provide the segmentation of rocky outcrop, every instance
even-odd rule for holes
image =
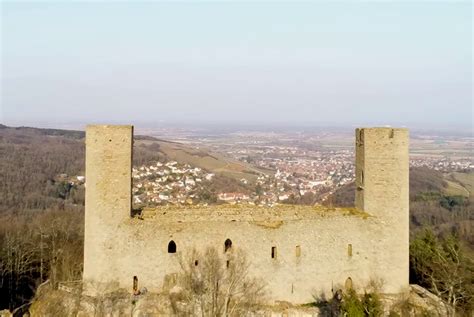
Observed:
[[[445,303],[437,296],[419,285],[414,284],[410,286],[411,290],[410,295],[410,299],[414,306],[430,312],[433,316],[447,316],[451,315],[450,307]]]
[[[106,317],[111,316],[130,316],[134,317],[147,316],[168,316],[172,314],[169,308],[168,298],[162,295],[149,293],[138,295],[132,295],[124,290],[119,290],[115,292],[100,296],[94,297],[84,295],[79,292],[69,292],[61,290],[49,290],[36,298],[30,309],[30,315],[33,317],[53,317],[57,316],[72,317],[77,317],[100,316]]]
[[[140,295],[133,295],[125,290],[121,290],[98,297],[92,297],[84,295],[78,290],[74,291],[54,290],[49,287],[38,294],[30,308],[30,316],[53,317],[57,316],[72,317],[105,316],[103,317],[124,316],[140,317],[145,316],[174,316],[170,299],[174,297],[179,303],[180,289],[174,288],[165,294],[156,294],[142,291]],[[417,285],[410,285],[409,291],[396,295],[380,295],[384,306],[384,315],[392,317],[398,316],[409,317],[424,315],[444,317],[450,315],[449,307],[439,298],[427,290]],[[305,305],[295,305],[285,302],[278,302],[271,306],[266,306],[248,315],[254,317],[282,317],[303,316],[307,317],[330,316],[329,310],[311,304]],[[0,317],[9,317],[13,316],[7,311],[0,311]]]
[[[416,284],[412,284],[407,292],[391,296],[384,296],[383,299],[387,314],[392,314],[389,316],[402,316],[413,317],[423,315],[421,316],[443,317],[452,315],[450,307],[438,297],[424,288]]]
[[[12,317],[12,313],[9,310],[5,309],[6,310],[1,310],[0,313],[0,317]]]

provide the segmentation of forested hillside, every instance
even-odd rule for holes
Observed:
[[[83,187],[74,187],[58,177],[62,174],[71,175],[84,175],[84,160],[85,156],[84,133],[80,131],[72,131],[48,129],[24,128],[5,128],[0,129],[0,151],[2,158],[0,162],[0,189],[2,196],[0,203],[0,212],[10,211],[17,212],[32,210],[61,209],[67,208],[71,209],[81,209],[84,202],[84,196]],[[161,157],[159,152],[144,145],[135,148],[134,163],[139,164],[149,161],[159,160]]]

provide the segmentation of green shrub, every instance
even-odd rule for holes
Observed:
[[[366,313],[367,316],[382,316],[384,311],[383,310],[383,306],[378,293],[374,292],[370,293],[365,293],[362,299],[362,304]]]
[[[359,317],[363,317],[365,316],[364,307],[362,302],[359,297],[354,290],[349,290],[348,293],[344,294],[342,303],[341,308],[342,312],[347,314],[348,316]]]
[[[343,297],[341,308],[341,315],[355,317],[377,317],[383,315],[383,306],[378,293],[374,292],[365,293],[363,296],[359,296],[354,290],[349,290]]]

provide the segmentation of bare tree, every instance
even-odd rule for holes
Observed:
[[[12,309],[26,303],[33,297],[35,288],[48,278],[55,288],[60,282],[77,280],[81,278],[83,249],[82,234],[83,230],[82,221],[82,214],[74,212],[62,211],[48,211],[35,214],[26,212],[13,215],[0,215],[0,305]]]
[[[177,315],[226,316],[243,316],[258,309],[264,301],[265,293],[263,282],[249,276],[249,264],[244,253],[237,249],[232,249],[221,255],[215,248],[208,248],[203,254],[195,250],[184,256],[180,256],[181,272],[178,277],[178,284],[180,288],[180,296],[171,297],[171,303],[174,311]]]
[[[410,260],[413,272],[420,283],[425,285],[438,296],[446,301],[453,309],[454,316],[457,310],[461,305],[465,309],[472,310],[474,298],[474,289],[473,285],[474,281],[474,263],[464,254],[458,239],[454,236],[438,239],[431,230],[426,230],[417,237],[410,245]]]

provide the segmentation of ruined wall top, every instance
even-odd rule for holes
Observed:
[[[141,214],[135,217],[142,220],[157,221],[193,222],[204,221],[220,221],[224,222],[243,221],[253,222],[254,221],[283,221],[308,220],[322,218],[341,217],[356,217],[364,219],[370,217],[370,214],[354,208],[337,208],[322,206],[286,205],[286,204],[269,207],[239,204],[234,205],[226,204],[213,206],[165,206],[154,208],[146,208],[142,210]]]

